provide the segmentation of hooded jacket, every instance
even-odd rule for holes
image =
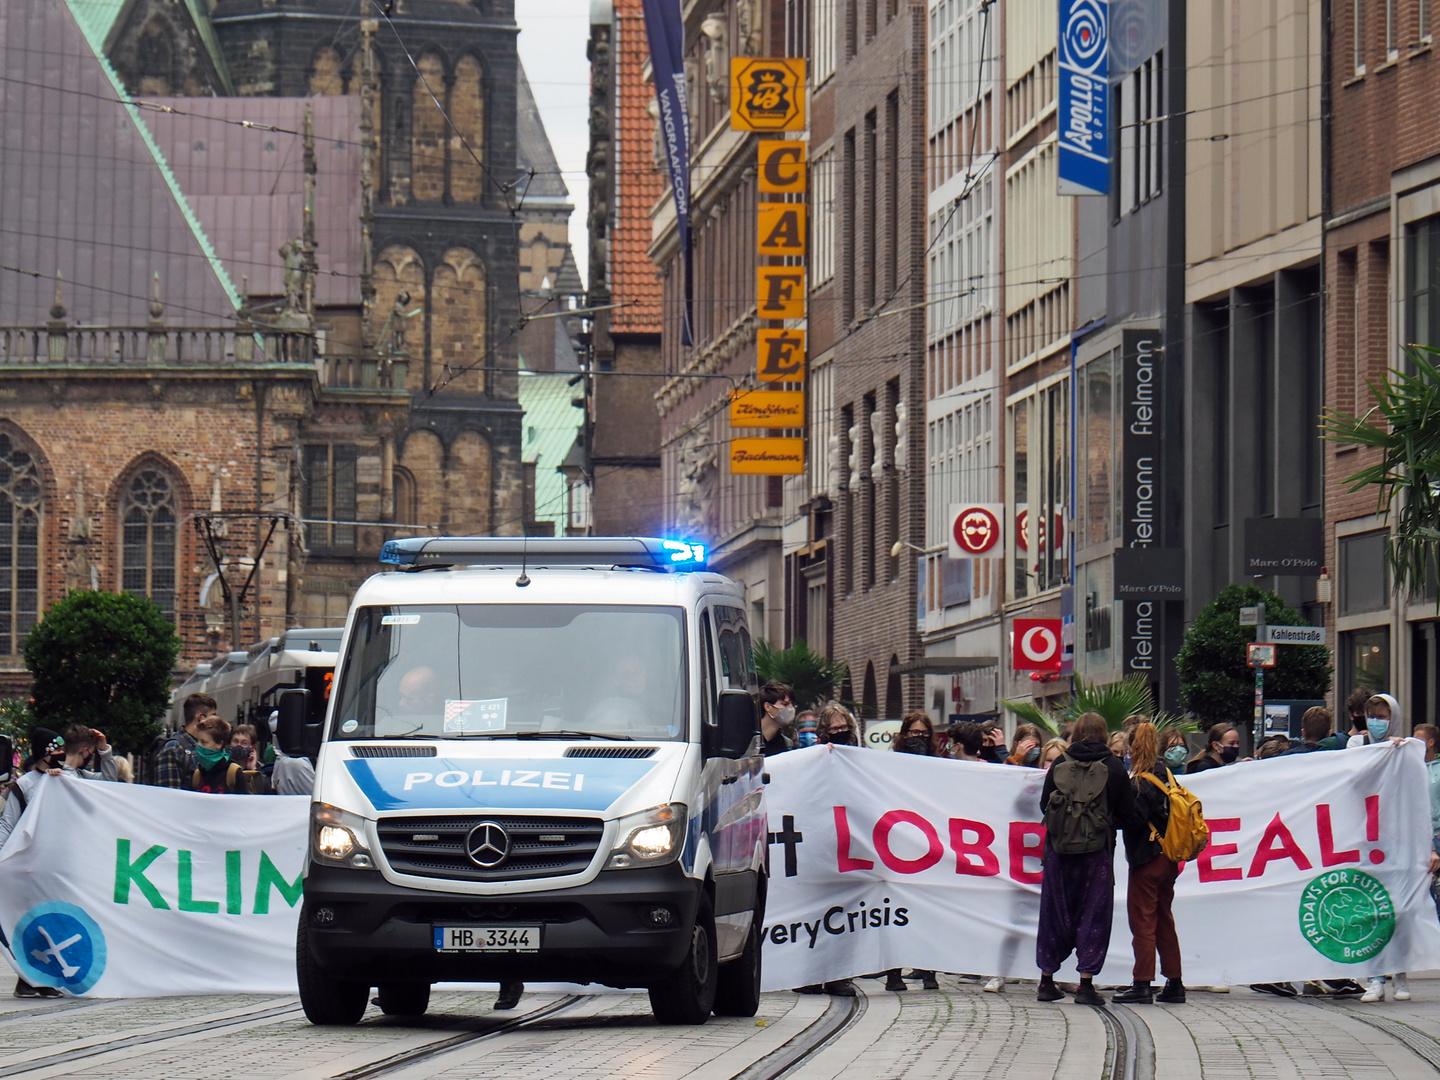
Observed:
[[[1390,712],[1389,729],[1387,737],[1404,735],[1403,720],[1403,713],[1400,705],[1396,698],[1387,693],[1373,695],[1381,698],[1388,704]],[[1349,737],[1346,748],[1353,748],[1369,744],[1372,741],[1368,733],[1358,733]]]
[[[1124,765],[1104,744],[1097,742],[1071,743],[1064,755],[1077,762],[1105,761],[1108,773],[1105,793],[1112,825],[1117,831],[1130,826],[1139,820],[1134,789]],[[1053,766],[1046,774],[1040,797],[1040,806],[1042,815],[1055,788]]]

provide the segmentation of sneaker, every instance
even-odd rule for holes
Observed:
[[[59,998],[63,996],[61,992],[56,988],[45,986],[38,987],[41,998]]]
[[[1393,997],[1394,1001],[1406,1001],[1411,1000],[1412,995],[1408,986],[1408,980],[1405,973],[1399,973],[1394,976]]]
[[[1003,993],[1005,989],[1005,981],[1003,977],[999,976],[993,976],[987,980],[982,988],[983,992],[992,993]]]
[[[1042,979],[1037,990],[1037,1000],[1041,1002],[1049,1002],[1061,1000],[1066,996],[1052,979]]]
[[[1154,1000],[1154,993],[1150,982],[1135,982],[1129,987],[1115,994],[1112,999],[1115,1003],[1124,1004],[1151,1004]]]
[[[1167,979],[1164,988],[1155,996],[1156,1001],[1169,1004],[1182,1004],[1186,1002],[1186,992],[1181,978]]]
[[[12,994],[16,998],[41,998],[41,989],[26,982],[22,979],[18,979]]]
[[[1369,1003],[1383,1002],[1384,998],[1385,982],[1384,978],[1370,978],[1367,983],[1367,988],[1360,998],[1360,1002]]]
[[[1271,994],[1284,997],[1296,997],[1297,993],[1293,984],[1288,982],[1277,982],[1264,984],[1250,984],[1252,991]]]
[[[1075,1004],[1102,1006],[1106,1004],[1105,996],[1096,991],[1091,980],[1082,980],[1074,995]]]
[[[501,983],[499,995],[493,1009],[498,1010],[509,1010],[516,1007],[524,991],[524,983],[519,981],[508,981]]]
[[[1336,980],[1324,980],[1322,984],[1325,992],[1332,996],[1341,997],[1357,997],[1363,994],[1365,988],[1350,979],[1340,979]]]
[[[887,979],[884,989],[889,992],[903,992],[908,989],[906,984],[902,977],[898,973],[891,973]]]

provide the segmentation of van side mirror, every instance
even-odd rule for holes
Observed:
[[[11,737],[0,734],[0,783],[8,783],[13,779],[14,763],[14,747]]]
[[[709,736],[706,757],[742,758],[747,754],[758,731],[758,716],[755,700],[746,689],[725,689],[719,695],[717,711],[717,724]]]
[[[277,704],[278,714],[276,734],[276,742],[285,756],[316,758],[319,751],[323,725],[309,722],[310,691],[306,689],[289,689],[280,693]]]

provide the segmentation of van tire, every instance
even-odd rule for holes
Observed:
[[[679,968],[665,979],[649,988],[649,994],[653,1015],[659,1024],[702,1025],[708,1018],[715,1004],[719,970],[712,903],[708,895],[702,892],[699,899],[689,949]]]
[[[427,983],[394,983],[379,985],[376,1003],[383,1013],[388,1016],[413,1017],[423,1016],[428,1008],[431,990],[431,985]]]
[[[308,1020],[316,1026],[353,1026],[359,1022],[365,1012],[370,986],[338,980],[323,970],[313,959],[308,946],[308,910],[302,907],[297,929],[296,957],[297,979],[301,1004]]]
[[[760,912],[754,914],[744,950],[740,956],[720,967],[713,1011],[718,1016],[753,1017],[758,1010],[761,991],[761,965]]]

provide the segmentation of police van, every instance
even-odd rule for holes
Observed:
[[[750,1017],[758,1008],[767,863],[764,783],[753,658],[741,586],[704,568],[704,549],[688,542],[641,538],[482,538],[391,540],[380,556],[389,569],[362,584],[349,611],[328,709],[321,723],[310,720],[310,691],[293,688],[280,694],[278,736],[282,750],[318,761],[296,964],[306,1017],[316,1024],[355,1024],[376,986],[382,1011],[403,1017],[424,1014],[433,982],[567,981],[646,989],[660,1022],[702,1024],[710,1013]]]

